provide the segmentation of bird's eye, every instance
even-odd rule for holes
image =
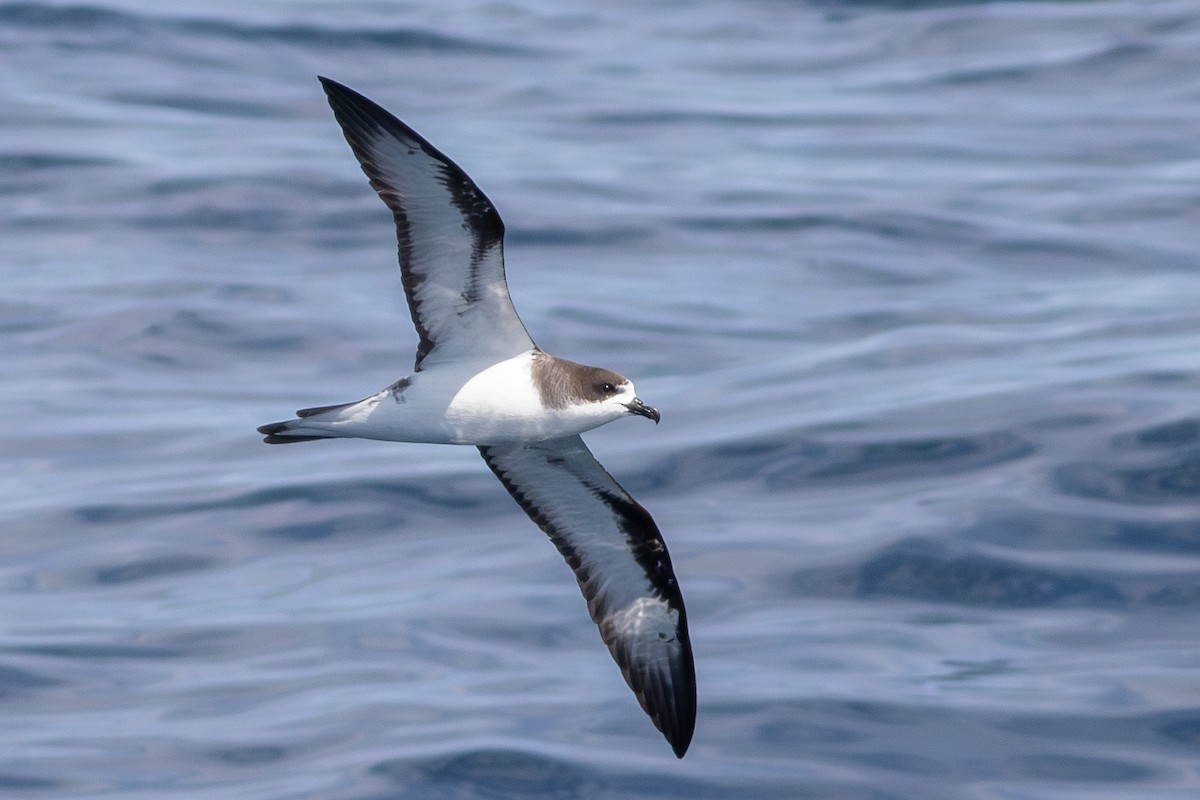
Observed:
[[[599,388],[602,393],[607,394],[613,394],[616,390],[613,384],[607,382],[600,384]]]

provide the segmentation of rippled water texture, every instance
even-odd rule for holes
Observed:
[[[693,2],[149,2],[96,3],[0,2],[0,353],[0,542],[0,795],[16,798],[799,798],[892,800],[1200,797],[1200,269],[1200,2]],[[546,351],[628,373],[664,421],[624,420],[588,435],[597,456],[655,515],[670,546],[691,616],[701,697],[697,734],[687,758],[677,762],[623,685],[560,558],[469,449],[344,440],[268,448],[253,429],[302,407],[360,399],[407,373],[416,344],[400,292],[390,220],[352,160],[314,76],[343,81],[392,109],[468,170],[505,215],[510,285],[527,327]]]

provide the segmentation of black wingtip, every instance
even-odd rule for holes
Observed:
[[[336,111],[339,105],[357,105],[372,108],[378,107],[375,103],[354,90],[338,82],[323,76],[317,76],[332,106]],[[380,108],[379,110],[386,114],[387,112]]]
[[[317,78],[327,96],[331,98],[339,94],[352,91],[342,84],[319,74]]]
[[[342,84],[324,76],[318,75],[317,78],[320,83],[327,94],[337,93],[343,91],[352,91]]]
[[[635,688],[635,682],[629,680],[630,675],[626,673],[627,681],[634,690],[643,708],[671,747],[677,758],[682,759],[688,749],[693,737],[697,714],[697,691],[694,662],[685,619],[681,619],[678,635],[683,647],[667,673],[655,676],[644,675],[640,688]]]
[[[355,111],[368,117],[378,124],[383,123],[399,123],[402,128],[407,128],[390,113],[373,101],[356,91],[336,81],[322,76],[317,76],[330,104],[343,127],[350,122],[351,116],[343,116]]]
[[[693,737],[697,711],[697,698],[694,671],[691,661],[690,646],[688,652],[688,674],[682,678],[683,687],[676,686],[676,702],[681,704],[678,708],[677,714],[668,728],[662,731],[677,758],[682,759],[688,750]]]
[[[663,732],[677,759],[681,759],[685,756],[693,737],[695,720],[694,711],[684,719],[678,721],[684,724],[678,729],[673,731],[670,734]]]
[[[678,759],[683,759],[690,744],[691,737],[690,733],[686,739],[670,743],[674,753]]]
[[[378,117],[388,121],[400,122],[393,115],[381,106],[360,93],[338,82],[323,76],[317,76],[335,112],[340,107],[357,108],[368,113],[370,117]],[[401,127],[407,130],[407,126],[400,123]]]
[[[627,683],[634,692],[643,710],[647,713],[656,729],[661,733],[677,757],[682,759],[686,753],[692,740],[697,716],[696,687],[691,651],[689,646],[683,655],[682,662],[674,665],[669,674],[642,673],[638,678],[623,664],[622,671]]]

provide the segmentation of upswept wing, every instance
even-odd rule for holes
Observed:
[[[696,690],[693,660],[683,601],[664,541],[651,516],[600,465],[578,435],[534,443],[480,446],[482,457],[519,504],[553,541],[575,574],[602,637],[645,712],[670,743],[677,756],[682,757],[692,738],[696,711]]]
[[[495,208],[464,171],[396,117],[358,93],[327,78],[319,77],[339,125],[374,189],[393,213],[397,231],[402,282],[419,339],[415,370],[438,361],[494,359],[498,361],[523,353],[534,346],[511,302],[506,283],[503,260],[504,224]]]

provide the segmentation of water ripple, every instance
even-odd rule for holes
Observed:
[[[143,42],[169,37],[225,39],[259,44],[273,43],[326,50],[358,50],[364,48],[423,50],[450,53],[475,53],[502,56],[530,55],[533,51],[524,47],[468,39],[416,28],[366,28],[356,29],[297,24],[257,25],[239,23],[229,19],[206,19],[156,16],[119,11],[91,5],[60,6],[37,3],[13,3],[0,6],[0,26],[55,33],[59,43],[83,47],[108,48],[140,47]]]

